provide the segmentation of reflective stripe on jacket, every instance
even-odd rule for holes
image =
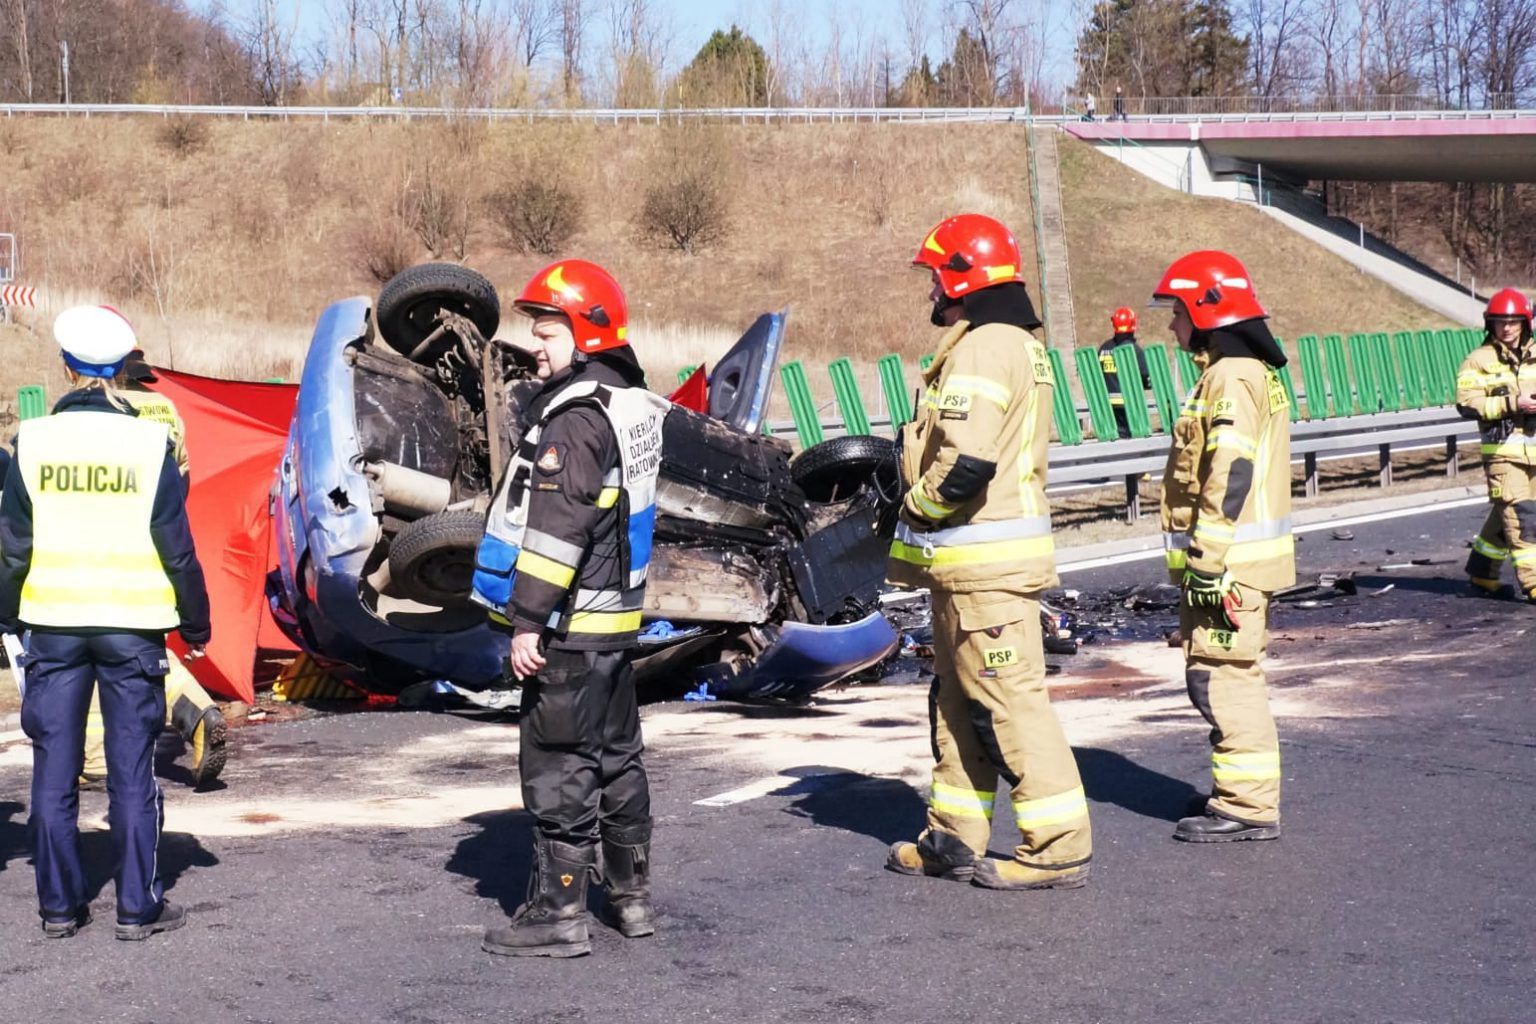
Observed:
[[[1167,566],[1177,577],[1186,567],[1215,574],[1230,572],[1235,581],[1269,593],[1295,582],[1294,545],[1290,519],[1290,432],[1288,396],[1277,372],[1255,357],[1213,354],[1174,425],[1173,440],[1165,473],[1161,511]]]
[[[1463,416],[1478,420],[1481,439],[1481,449],[1485,463],[1505,462],[1529,466],[1536,465],[1536,416],[1520,413],[1517,407],[1518,395],[1536,393],[1536,342],[1528,341],[1518,357],[1489,341],[1470,352],[1458,370],[1456,406]]]
[[[671,404],[643,388],[611,386],[591,381],[578,381],[560,391],[544,407],[542,417],[520,441],[487,516],[486,530],[478,549],[471,597],[504,623],[513,618],[512,600],[520,574],[541,581],[554,606],[544,626],[560,635],[564,646],[609,648],[627,646],[639,631],[655,521],[655,495],[662,450],[662,423]],[[569,535],[551,523],[529,523],[531,493],[542,482],[537,473],[543,430],[557,412],[579,405],[600,411],[615,439],[620,463],[606,472],[595,500],[598,509],[617,508],[624,526],[620,544],[624,565],[602,588],[582,587],[584,566],[593,552],[592,537]]]
[[[905,514],[891,547],[887,577],[899,585],[936,587],[955,592],[987,589],[1033,591],[1057,584],[1045,487],[1054,377],[1043,345],[1022,328],[995,322],[973,329],[963,320],[946,332],[931,367],[925,372],[926,395],[914,421],[902,428],[901,443]]]
[[[18,430],[17,459],[32,507],[32,547],[30,563],[20,594],[19,619],[26,624],[45,627],[169,631],[179,626],[176,595],[149,528],[168,443],[166,425],[112,413],[77,411],[24,421]]]

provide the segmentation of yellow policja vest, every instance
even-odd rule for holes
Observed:
[[[168,631],[180,624],[174,592],[152,540],[149,525],[169,439],[166,425],[115,413],[76,411],[24,421],[18,430],[17,459],[33,508],[33,549],[29,571],[22,589],[19,618],[30,626]]]

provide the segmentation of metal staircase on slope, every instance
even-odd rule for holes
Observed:
[[[1076,348],[1075,320],[1062,204],[1060,192],[1057,148],[1058,130],[1055,126],[1045,125],[1030,130],[1030,166],[1033,198],[1036,208],[1036,230],[1048,344],[1069,353]]]

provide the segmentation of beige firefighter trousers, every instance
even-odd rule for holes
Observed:
[[[1528,594],[1536,589],[1536,467],[1501,461],[1488,465],[1486,471],[1492,508],[1489,519],[1497,515],[1503,527],[1503,537],[1520,589]]]
[[[1019,594],[990,592],[961,594],[933,593],[935,680],[929,697],[934,767],[928,827],[954,835],[979,855],[987,850],[999,776],[1006,782],[1021,840],[1014,853],[1019,862],[1039,868],[1063,869],[1087,862],[1091,854],[1091,833],[1087,803],[1075,759],[1046,691],[1039,600]]]
[[[1277,730],[1268,703],[1266,678],[1259,664],[1265,655],[1268,641],[1269,595],[1238,584],[1243,607],[1232,615],[1239,628],[1228,630],[1215,609],[1191,608],[1186,600],[1181,605],[1181,625],[1188,694],[1194,706],[1211,726],[1213,792],[1206,806],[1210,812],[1248,824],[1271,824],[1278,821],[1281,772]]]

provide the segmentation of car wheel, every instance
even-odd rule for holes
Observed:
[[[453,335],[447,335],[421,351],[421,345],[437,329],[439,311],[446,310],[464,316],[476,325],[482,336],[488,339],[496,332],[500,318],[499,298],[490,281],[474,270],[454,264],[428,263],[408,268],[387,282],[380,293],[375,311],[380,336],[394,350],[418,362],[430,364],[453,344]]]
[[[894,490],[898,469],[895,461],[896,445],[891,439],[867,435],[849,435],[824,441],[805,449],[791,464],[791,476],[810,500],[820,502],[832,502],[848,498],[869,484],[878,484],[884,489]]]
[[[485,514],[471,509],[459,509],[436,513],[410,523],[397,534],[390,548],[388,560],[391,581],[411,599],[438,606],[458,606],[468,601],[475,564],[475,553],[484,530]]]

